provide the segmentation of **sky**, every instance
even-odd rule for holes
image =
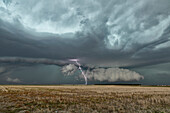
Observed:
[[[170,13],[170,0],[164,0],[111,0],[58,0],[0,0],[0,84],[84,84],[85,82],[83,76],[84,73],[87,78],[89,84],[122,84],[126,83],[131,84],[158,85],[170,85]],[[80,66],[74,61],[69,60],[71,59],[77,59],[81,66]]]

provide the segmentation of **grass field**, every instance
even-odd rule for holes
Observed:
[[[170,87],[153,87],[131,86],[100,86],[92,85],[84,86],[78,85],[72,86],[70,85],[60,86],[16,86],[0,85],[0,113],[99,113],[97,112],[106,113],[110,113],[114,112],[123,113],[170,113]]]

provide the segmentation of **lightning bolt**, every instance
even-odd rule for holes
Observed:
[[[78,67],[82,74],[85,80],[85,85],[87,85],[87,78],[81,67],[81,65],[78,61],[80,60],[78,59],[69,59],[69,61],[74,61],[78,66]]]

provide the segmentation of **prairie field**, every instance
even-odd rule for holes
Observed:
[[[71,85],[45,86],[34,85],[36,86],[20,85],[0,85],[0,113],[170,113],[170,87],[153,87],[147,86],[149,87],[137,86],[118,86],[110,85],[106,86],[96,85]]]

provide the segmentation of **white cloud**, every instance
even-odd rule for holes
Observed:
[[[17,78],[13,79],[14,78],[7,77],[6,81],[9,82],[18,83],[22,82]]]
[[[133,71],[128,70],[128,69],[112,68],[105,69],[103,68],[96,68],[98,69],[94,69],[91,71],[87,70],[85,73],[88,79],[92,79],[102,81],[108,81],[112,82],[119,81],[128,81],[137,80],[137,81],[141,79],[143,79],[145,78],[141,75]]]
[[[63,66],[61,70],[62,72],[63,73],[67,75],[71,75],[74,74],[77,69],[77,67],[73,64],[68,64],[70,65]]]

